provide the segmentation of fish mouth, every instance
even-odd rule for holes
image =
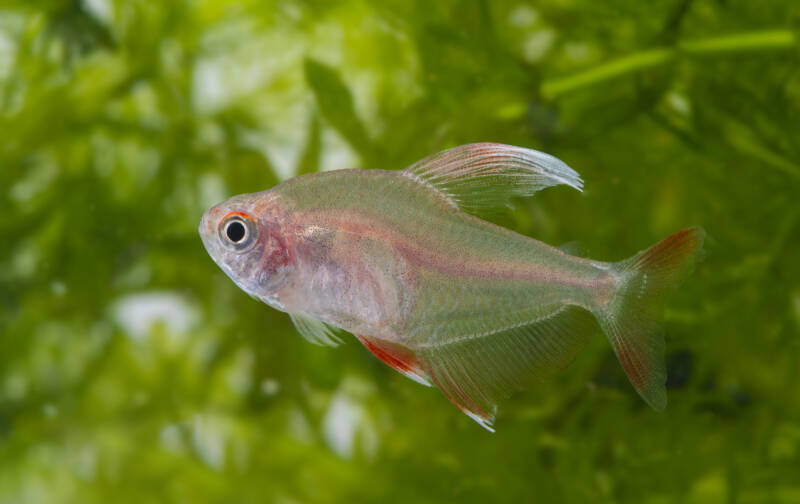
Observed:
[[[204,239],[204,231],[207,227],[207,217],[206,219],[207,212],[203,214],[203,215],[198,226],[198,234],[200,235],[201,239]]]
[[[209,226],[209,220],[208,218],[209,210],[202,215],[198,228],[198,233],[200,236],[201,240],[208,251],[208,246],[206,242],[210,227]]]
[[[215,219],[221,212],[215,207],[213,207],[206,211],[201,218],[198,228],[198,233],[207,252],[214,262],[219,265],[215,243],[216,236],[215,227],[213,223]]]

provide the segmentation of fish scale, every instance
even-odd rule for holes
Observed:
[[[659,323],[667,295],[689,274],[701,250],[704,233],[699,227],[681,231],[627,260],[610,263],[573,256],[557,248],[480,219],[482,215],[510,205],[511,198],[528,196],[548,186],[565,185],[581,190],[584,185],[577,173],[555,157],[522,147],[485,143],[460,146],[431,156],[402,171],[346,170],[299,176],[264,192],[236,196],[207,210],[198,229],[208,253],[230,278],[249,294],[289,314],[301,334],[313,343],[335,345],[339,340],[332,329],[348,331],[389,366],[420,383],[437,386],[450,401],[490,431],[500,399],[567,366],[600,324],[636,391],[657,411],[666,407],[664,345]],[[243,226],[245,233],[226,233],[231,221]]]

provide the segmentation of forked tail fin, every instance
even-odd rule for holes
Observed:
[[[597,315],[598,321],[611,342],[617,356],[629,379],[641,397],[653,408],[660,411],[666,407],[666,372],[664,360],[664,341],[660,326],[664,305],[668,296],[691,272],[701,251],[705,233],[703,229],[696,227],[680,231],[627,260],[613,264],[620,275],[621,281],[615,294],[605,309]]]

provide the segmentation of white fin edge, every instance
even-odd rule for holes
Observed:
[[[432,383],[422,376],[418,374],[410,371],[395,369],[403,375],[417,383],[418,383],[427,387],[432,387],[433,385]]]
[[[468,410],[462,409],[462,412],[479,424],[483,428],[492,433],[496,432],[493,426],[493,420],[484,418]]]
[[[405,176],[437,191],[453,206],[472,213],[507,206],[510,198],[530,196],[539,190],[556,185],[566,185],[582,191],[583,182],[578,173],[556,157],[536,150],[496,143],[474,143],[456,147],[434,154],[415,163],[402,172]]]

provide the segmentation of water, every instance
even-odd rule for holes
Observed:
[[[560,1],[544,5],[520,2],[189,2],[6,2],[0,5],[0,345],[0,502],[532,502],[800,502],[800,265],[800,142],[796,126],[800,109],[799,10],[794,2]],[[399,169],[436,150],[473,141],[496,141],[546,150],[571,164],[587,182],[584,194],[553,187],[494,220],[552,245],[577,240],[593,259],[620,260],[685,226],[701,225],[709,232],[706,260],[673,298],[666,313],[670,405],[657,414],[638,399],[600,331],[572,365],[555,377],[501,404],[496,434],[489,434],[447,402],[438,391],[419,386],[382,365],[352,338],[341,349],[316,348],[298,337],[287,317],[245,296],[208,258],[195,231],[203,209],[233,194],[264,189],[293,174],[352,167]]]

